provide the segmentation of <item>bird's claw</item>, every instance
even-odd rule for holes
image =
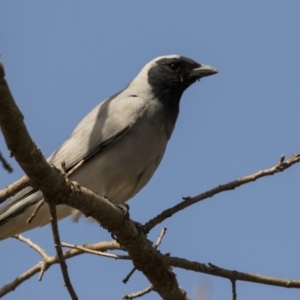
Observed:
[[[106,195],[102,195],[102,197],[109,201],[111,203],[116,207],[120,209],[122,211],[123,215],[127,217],[128,219],[129,217],[129,205],[127,203],[119,202],[113,200],[108,198]]]

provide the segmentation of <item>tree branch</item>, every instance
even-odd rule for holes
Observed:
[[[232,288],[232,300],[237,300],[236,285],[236,280],[234,279],[231,280]]]
[[[130,260],[131,258],[127,255],[119,255],[111,253],[107,253],[107,252],[93,250],[83,246],[78,245],[74,245],[63,242],[61,242],[61,246],[64,247],[81,250],[83,252],[100,256],[102,256],[110,258],[117,259]]]
[[[23,176],[23,177],[14,183],[6,187],[5,189],[1,190],[0,191],[0,203],[2,203],[10,197],[14,195],[29,185],[33,184],[27,176]]]
[[[123,299],[133,299],[144,296],[146,294],[150,293],[153,289],[153,288],[150,284],[150,286],[143,290],[135,293],[132,293],[127,295],[123,295],[122,298]]]
[[[285,156],[281,156],[278,164],[268,169],[262,170],[250,175],[247,175],[236,180],[223,185],[221,185],[194,197],[188,197],[184,198],[184,201],[164,211],[149,221],[143,226],[145,233],[149,233],[151,229],[176,213],[192,205],[203,200],[213,197],[213,196],[222,192],[232,190],[240,186],[256,180],[263,177],[272,175],[283,171],[289,168],[300,161],[300,153],[297,154],[295,154],[285,161],[283,161],[284,157]]]
[[[4,168],[5,169],[10,173],[13,171],[12,167],[10,165],[2,155],[0,151],[0,163],[1,161]]]
[[[212,275],[229,279],[230,280],[237,280],[257,283],[275,286],[290,288],[300,288],[300,280],[292,280],[272,277],[264,276],[256,274],[246,273],[240,272],[238,271],[221,268],[209,263],[208,265],[193,261],[189,261],[185,259],[176,257],[171,257],[165,256],[166,260],[171,266],[193,271]]]
[[[166,228],[163,228],[155,244],[154,243],[154,248],[157,249],[161,243],[164,236],[167,230]],[[134,267],[122,281],[125,285],[127,283],[136,270],[138,268]]]
[[[39,253],[44,259],[48,258],[49,256],[40,246],[34,243],[29,239],[24,237],[20,234],[16,235],[11,237],[14,238],[15,238],[21,241],[22,242],[26,243],[28,245],[33,249]]]
[[[47,255],[47,257],[19,276],[14,280],[10,283],[3,286],[0,290],[0,298],[10,292],[15,290],[18,286],[36,274],[40,272],[39,280],[41,280],[41,277],[44,272],[53,265],[59,263],[57,255],[52,257]],[[103,251],[120,249],[120,245],[115,241],[109,242],[101,242],[94,244],[83,245],[84,247],[93,250]],[[65,259],[67,259],[86,253],[79,249],[73,249],[64,252],[63,255]],[[26,242],[29,246],[31,244]]]
[[[57,222],[56,206],[54,203],[48,202],[49,209],[50,215],[51,226],[53,235],[54,244],[59,262],[61,269],[65,285],[70,295],[73,300],[78,300],[78,297],[74,289],[69,276],[68,272],[68,268],[64,258],[60,240],[59,232]]]

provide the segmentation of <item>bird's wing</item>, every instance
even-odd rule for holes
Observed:
[[[26,203],[26,205],[23,205],[23,203],[19,203],[20,205],[15,206],[18,202],[24,198],[34,194],[37,190],[30,186],[28,186],[22,190],[4,204],[4,205],[0,207],[0,224],[4,222],[9,214],[10,217],[12,217],[15,215],[12,213],[10,213],[10,209],[14,206],[14,211],[22,212],[30,203]]]
[[[78,164],[82,160],[86,161],[98,154],[104,149],[125,135],[136,121],[141,117],[145,109],[146,104],[145,100],[136,95],[130,94],[125,90],[107,99],[92,110],[77,126],[70,137],[48,158],[48,162],[60,169],[63,160],[67,171],[71,169]],[[35,197],[30,197],[32,201],[21,203],[17,203],[24,199],[38,191],[38,190],[32,187],[27,187],[18,193],[3,205],[0,209],[0,222],[5,219],[5,214],[12,206],[16,205],[16,209],[20,212],[28,206],[40,200]]]
[[[135,95],[124,95],[125,92],[122,92],[101,103],[90,112],[78,125],[73,132],[69,139],[65,142],[48,158],[48,162],[59,168],[60,168],[62,160],[66,165],[66,169],[69,170],[82,160],[88,160],[99,153],[103,149],[122,137],[141,116],[144,113],[145,101]]]

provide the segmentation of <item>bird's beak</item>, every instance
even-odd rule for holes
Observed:
[[[212,75],[218,73],[218,71],[217,69],[213,67],[208,65],[203,65],[203,64],[196,68],[191,71],[190,74],[191,77],[196,77],[198,79]]]

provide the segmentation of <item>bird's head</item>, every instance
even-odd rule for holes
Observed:
[[[204,77],[215,74],[219,71],[213,67],[206,65],[200,64],[189,58],[183,56],[177,55],[170,55],[166,56],[162,56],[155,59],[150,62],[144,67],[147,71],[148,82],[153,89],[159,92],[160,91],[170,92],[174,91],[183,93],[188,87],[196,81]]]
[[[166,113],[168,114],[168,119],[175,123],[179,110],[179,103],[182,95],[185,90],[196,81],[204,77],[218,73],[218,70],[211,66],[200,64],[189,58],[178,55],[170,55],[166,56],[160,56],[147,63],[133,81],[129,84],[130,88],[130,94],[133,90],[134,93],[151,100],[154,99],[162,103]]]

